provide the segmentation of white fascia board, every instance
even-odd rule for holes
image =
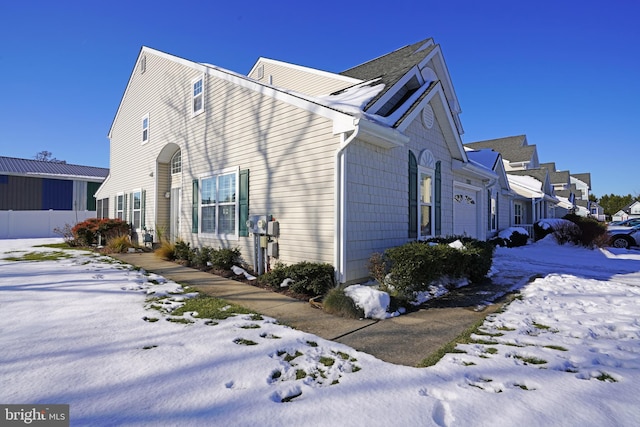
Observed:
[[[445,116],[446,121],[437,120],[441,124],[447,123],[455,140],[455,147],[463,161],[468,163],[468,158],[461,138],[456,129],[455,123],[447,102],[441,82],[439,80],[428,94],[419,103],[397,128],[400,132],[404,132],[407,128],[416,118],[421,112],[425,105],[437,97],[441,104],[446,117]],[[438,109],[434,109],[434,113],[437,113]],[[436,118],[441,119],[441,115]]]
[[[5,175],[20,177],[29,177],[46,178],[64,180],[76,180],[102,183],[106,178],[91,176],[64,174],[41,173],[35,172],[22,173],[6,172],[5,171]]]
[[[452,162],[452,169],[455,171],[465,172],[468,175],[478,178],[482,180],[498,180],[499,176],[495,172],[484,167],[476,163],[471,161],[465,162],[455,159]]]
[[[260,57],[256,62],[252,68],[247,75],[251,75],[261,63],[265,63],[277,65],[317,75],[323,77],[331,78],[336,80],[340,80],[353,85],[358,84],[364,81],[357,79],[339,74],[329,72],[312,68],[289,63],[264,57]]]
[[[358,139],[362,140],[371,144],[387,149],[405,146],[411,138],[394,129],[363,119],[355,119],[354,124],[359,128]]]
[[[438,45],[417,65],[420,69],[424,68],[433,58],[438,69],[434,70],[443,84],[445,92],[451,99],[454,104],[453,106],[449,105],[455,112],[455,122],[460,135],[464,134],[464,130],[458,115],[462,112],[459,101],[452,82],[450,74],[442,53],[440,45]]]

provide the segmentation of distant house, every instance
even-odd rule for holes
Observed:
[[[169,238],[185,240],[194,246],[239,247],[246,261],[259,270],[278,260],[286,264],[302,261],[328,262],[334,266],[339,282],[352,282],[368,276],[367,261],[372,254],[416,239],[461,234],[484,239],[499,226],[492,216],[508,186],[500,171],[470,160],[463,146],[459,104],[439,45],[427,38],[338,74],[260,57],[247,76],[145,47],[139,53],[110,130],[111,152],[110,176],[95,194],[106,215],[129,221],[137,231],[163,230]]]
[[[525,134],[509,137],[466,143],[465,147],[472,149],[491,149],[500,153],[503,160],[510,188],[514,193],[511,224],[521,226],[528,230],[531,236],[533,231],[533,224],[540,219],[555,217],[555,209],[561,201],[555,196],[554,186],[550,182],[548,170],[540,165],[536,146],[528,144]]]
[[[622,221],[635,218],[640,218],[640,201],[634,201],[617,212],[612,216],[612,221]]]
[[[7,157],[0,156],[0,238],[17,237],[48,237],[53,235],[53,228],[69,223],[74,224],[79,220],[96,216],[96,200],[93,196],[108,174],[108,169],[103,168]]]

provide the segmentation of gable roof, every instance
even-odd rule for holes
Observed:
[[[44,161],[16,158],[0,156],[0,174],[27,176],[25,175],[54,176],[60,178],[82,178],[102,181],[109,174],[109,169],[105,168]]]
[[[363,110],[375,113],[391,100],[397,101],[396,97],[401,89],[408,86],[411,82],[420,84],[419,88],[413,87],[417,96],[413,96],[406,100],[402,97],[402,105],[406,111],[391,125],[398,128],[408,116],[412,116],[413,110],[424,107],[424,99],[430,96],[431,91],[438,88],[443,91],[444,96],[458,136],[464,133],[458,114],[462,112],[439,45],[434,43],[432,37],[427,39],[408,45],[387,54],[344,71],[339,74],[365,81],[374,81],[378,84],[384,84],[384,89],[373,98],[364,106]],[[432,60],[434,70],[426,65]]]
[[[509,162],[522,162],[531,161],[537,151],[536,145],[529,145],[526,138],[526,135],[520,135],[516,136],[513,136],[488,140],[466,143],[465,146],[475,149],[486,148],[491,148],[501,153],[502,157]]]
[[[571,174],[570,176],[576,179],[581,181],[587,185],[590,190],[591,188],[591,177],[590,173],[580,173],[576,174]]]

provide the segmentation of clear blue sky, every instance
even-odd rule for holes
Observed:
[[[476,1],[472,0],[322,1],[134,1],[115,0],[51,1],[12,0],[0,4],[0,155],[31,158],[44,149],[70,163],[109,167],[108,132],[140,49],[144,45],[198,62],[208,62],[246,75],[257,58],[262,56],[334,72],[338,72],[424,38],[433,37],[442,48],[463,112],[464,142],[526,134],[530,144],[536,144],[541,162],[556,162],[558,169],[578,173],[591,172],[593,194],[640,194],[640,139],[637,127],[640,122],[640,2],[636,0],[598,0]]]

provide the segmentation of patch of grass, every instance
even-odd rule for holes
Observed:
[[[498,344],[498,342],[490,340],[476,339],[472,339],[468,342],[470,343],[477,344],[489,345],[493,345]]]
[[[303,355],[302,354],[302,353],[298,351],[293,355],[290,355],[288,352],[284,351],[279,351],[278,354],[278,356],[282,356],[286,354],[286,356],[284,356],[283,360],[287,362],[290,362],[296,358]]]
[[[328,367],[332,366],[335,362],[335,359],[334,359],[330,357],[323,356],[319,358],[319,363],[323,364],[323,365]]]
[[[254,341],[242,338],[237,338],[233,340],[233,342],[239,345],[245,345],[249,346],[253,345],[257,345],[259,343],[254,342]]]
[[[157,345],[148,345],[146,346],[145,346],[141,349],[146,350],[158,347]]]
[[[499,327],[497,329],[501,331],[516,331],[516,328],[512,328],[504,326]]]
[[[594,378],[600,381],[614,383],[618,381],[610,375],[604,372],[601,372],[601,374]]]
[[[487,348],[486,348],[485,352],[490,354],[494,354],[498,353],[498,349],[497,349],[493,347],[489,347]]]
[[[548,362],[545,360],[534,357],[528,356],[515,355],[514,358],[522,361],[526,364],[531,364],[538,365],[545,364]]]
[[[443,346],[435,352],[423,359],[416,367],[427,367],[435,365],[446,353],[463,353],[465,352],[456,349],[457,344],[466,344],[472,342],[471,335],[473,334],[481,327],[484,322],[484,318],[477,322],[465,330],[453,340]]]
[[[339,352],[332,352],[335,354],[343,360],[349,360],[350,356],[347,354],[343,352],[337,351]]]
[[[149,317],[144,316],[146,317],[143,317],[143,320],[151,323],[156,322],[160,319],[157,318]]]
[[[306,378],[307,374],[304,370],[300,369],[297,369],[296,372],[296,380],[302,379]]]
[[[180,318],[170,317],[166,320],[173,323],[188,324],[194,323],[195,322],[191,320],[186,318]]]
[[[69,246],[69,244],[65,242],[61,242],[63,243],[54,243],[48,244],[36,245],[33,247],[42,247],[58,249],[67,250],[83,250]]]
[[[9,257],[4,259],[10,261],[56,261],[62,259],[67,259],[73,256],[69,254],[61,251],[56,251],[52,252],[29,252],[19,257]]]
[[[536,328],[542,330],[550,330],[551,328],[551,327],[546,325],[535,322],[532,325]]]
[[[261,326],[257,324],[248,324],[250,325],[246,325],[240,326],[240,328],[245,329],[256,329],[261,328]]]
[[[484,336],[495,337],[499,337],[505,335],[502,333],[492,333],[481,330],[477,330],[475,334],[477,335]]]
[[[272,372],[271,377],[272,380],[276,380],[280,378],[282,376],[282,372],[278,370]]]
[[[198,313],[196,317],[200,318],[221,320],[239,314],[254,314],[252,311],[236,304],[231,304],[224,300],[206,295],[201,294],[196,297],[187,299],[182,306],[173,311],[173,315],[180,316],[187,312],[196,312]]]
[[[260,321],[264,320],[263,316],[261,314],[257,313],[252,313],[250,317],[250,320],[255,321]]]
[[[548,348],[553,350],[564,351],[569,351],[566,348],[558,345],[546,345],[543,347]]]
[[[311,341],[306,341],[307,345],[309,345],[311,347],[318,347],[318,346],[317,342]]]

